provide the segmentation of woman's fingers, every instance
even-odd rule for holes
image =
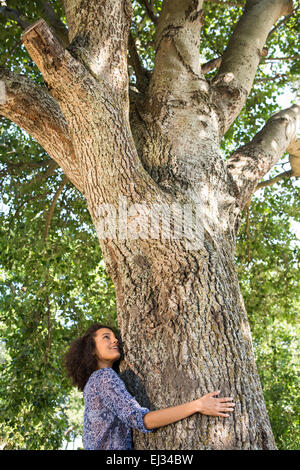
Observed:
[[[231,412],[234,411],[235,404],[233,403],[221,403],[223,404],[218,404],[218,407],[217,407],[219,411],[227,412]]]
[[[234,403],[219,403],[218,405],[220,409],[226,409],[229,408],[227,409],[231,408],[234,409],[235,405]]]
[[[217,401],[222,402],[231,402],[233,401],[233,397],[222,397],[220,398],[216,398]],[[219,391],[215,391],[207,394],[206,396],[209,397],[213,397],[219,394],[220,394],[220,389]]]
[[[209,396],[212,397],[219,394],[220,392],[220,390],[212,392],[211,392],[207,394],[208,398]]]
[[[235,403],[233,403],[233,397],[225,397],[217,398],[216,396],[222,392],[218,389],[217,391],[211,392],[205,395],[201,398],[202,402],[202,413],[204,414],[226,418],[228,418],[233,411],[234,411]]]

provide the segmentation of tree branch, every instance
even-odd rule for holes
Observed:
[[[280,16],[288,14],[293,9],[293,4],[292,0],[247,0],[243,15],[241,17],[222,57],[222,62],[217,75],[213,80],[211,88],[212,100],[216,105],[219,118],[220,128],[220,137],[225,133],[241,111],[251,90],[255,74],[263,52],[263,47],[265,43],[269,32],[272,26]]]
[[[67,178],[64,174],[64,176],[58,189],[55,194],[49,210],[47,215],[45,227],[44,232],[44,241],[46,241],[48,237],[49,230],[51,221],[54,211],[55,207],[60,195],[62,192],[67,182]]]
[[[0,163],[6,165],[7,169],[0,172],[0,176],[7,176],[7,174],[13,175],[18,174],[23,171],[27,171],[39,169],[43,168],[48,167],[48,168],[44,174],[47,178],[49,169],[55,165],[55,169],[59,166],[51,158],[48,159],[41,162],[30,161],[14,163],[10,161],[6,160],[1,160]],[[16,150],[9,152],[5,152],[5,156],[12,154],[16,154]],[[4,154],[0,154],[0,156]],[[35,180],[35,178],[31,181]],[[39,176],[41,175],[36,175]]]
[[[80,173],[76,161],[73,145],[70,139],[68,128],[64,117],[57,103],[49,94],[46,88],[37,85],[30,79],[25,76],[16,74],[0,67],[0,79],[5,85],[5,100],[4,104],[0,104],[0,114],[9,119],[29,133],[61,167],[75,186],[82,192]]]
[[[87,3],[86,0],[64,0],[65,12],[68,26],[70,46],[67,47],[71,54],[87,66],[94,76],[105,80],[115,89],[124,90],[128,91],[127,56],[127,49],[128,35],[132,18],[132,9],[131,0],[91,0]]]
[[[272,61],[289,60],[299,60],[299,56],[295,56],[291,57],[267,57],[263,60],[268,61]]]
[[[290,145],[288,146],[287,150],[289,154],[289,160],[291,165],[292,171],[292,176],[300,177],[300,139],[296,138],[295,140],[291,141]]]
[[[205,74],[216,68],[219,68],[221,64],[222,60],[222,56],[220,56],[216,58],[211,60],[206,63],[201,65],[202,73]],[[268,50],[265,48],[263,48],[260,55],[263,57],[266,55],[267,55]],[[278,60],[276,59],[274,58],[274,60]]]
[[[296,132],[300,125],[300,106],[294,105],[277,113],[271,117],[261,131],[255,136],[251,142],[239,148],[232,154],[226,162],[228,173],[233,185],[233,189],[238,205],[242,210],[255,190],[261,179],[277,162],[281,157],[285,151],[293,153],[296,163],[300,157],[300,147],[299,143],[296,139]],[[293,171],[292,176],[297,176],[297,172]]]
[[[67,29],[60,19],[56,14],[49,2],[40,0],[37,0],[38,6],[41,16],[45,19],[55,32],[64,46],[68,46],[68,33]],[[32,21],[25,17],[20,10],[12,9],[5,6],[0,6],[0,14],[6,17],[6,18],[15,20],[19,26],[25,30],[27,28],[32,24]]]
[[[24,183],[22,186],[23,190],[25,188],[27,188],[38,182],[48,178],[49,177],[53,175],[58,167],[58,164],[54,161],[52,161],[47,170],[43,173],[41,173],[41,172],[35,175],[28,183]]]
[[[9,229],[12,228],[13,224],[16,220],[20,223],[20,219],[18,217],[19,212],[26,203],[31,202],[36,200],[40,200],[44,197],[46,197],[49,191],[49,189],[48,189],[42,193],[39,193],[34,196],[29,197],[23,200],[17,208],[10,220],[8,227]]]
[[[141,4],[140,5],[144,6],[147,13],[149,17],[153,22],[156,26],[157,25],[159,18],[154,14],[153,7],[153,3],[152,1],[150,5],[148,1],[149,0],[139,0],[137,1]]]
[[[130,55],[130,64],[134,68],[136,76],[137,82],[136,87],[142,92],[144,92],[147,88],[149,83],[149,79],[146,72],[147,72],[142,65],[139,58],[134,39],[130,31],[129,36],[128,43],[128,47]]]
[[[90,181],[90,171],[99,171],[103,177],[100,186],[101,201],[108,201],[117,200],[119,194],[120,186],[132,197],[131,187],[127,182],[144,192],[146,186],[149,191],[152,181],[140,163],[132,136],[128,118],[129,98],[127,66],[127,44],[123,44],[116,52],[116,61],[120,57],[121,51],[124,45],[126,67],[126,80],[122,73],[122,65],[119,64],[117,79],[110,73],[111,69],[105,71],[106,63],[112,65],[113,61],[110,55],[101,58],[100,64],[104,67],[101,73],[102,77],[96,75],[89,65],[75,58],[69,51],[72,47],[64,49],[44,20],[40,20],[24,31],[23,40],[29,53],[41,72],[53,97],[57,100],[67,122],[69,131],[80,170],[82,183],[85,196],[90,198],[94,195]],[[116,40],[110,29],[106,29],[108,36],[107,40],[103,39],[103,48],[112,39],[112,48],[117,47]],[[96,4],[108,9],[110,2],[100,2]],[[117,2],[116,7],[113,11],[117,14],[120,8],[121,2]],[[111,19],[112,12],[107,13],[106,23]],[[117,153],[115,146],[116,138],[118,134]],[[91,16],[92,25],[95,29],[94,21]],[[127,172],[124,172],[125,161]],[[124,28],[128,34],[126,23]],[[100,11],[103,15],[106,10]]]
[[[172,99],[178,97],[182,98],[183,94],[187,93],[192,89],[198,89],[203,86],[203,81],[206,82],[204,78],[201,70],[199,48],[200,50],[200,33],[203,20],[202,0],[164,0],[155,38],[155,45],[156,53],[154,70],[151,78],[149,91],[150,97],[160,96],[160,98],[172,95]]]
[[[76,69],[77,62],[58,40],[44,19],[40,19],[26,28],[22,36],[23,43],[31,57],[41,72],[45,81],[47,84],[48,89],[63,90],[67,88],[65,81],[71,82],[74,74],[72,70],[72,66]]]
[[[273,185],[279,181],[283,179],[288,179],[292,177],[293,176],[293,172],[294,171],[290,170],[282,173],[273,178],[270,179],[259,183],[256,187],[254,192],[264,187],[272,186]],[[247,202],[244,207],[244,210],[247,210],[247,215],[249,212],[249,208],[251,204],[252,198],[254,193],[253,193]]]
[[[287,82],[288,76],[287,74],[276,74],[270,77],[258,78],[254,80],[255,83],[260,82],[266,82],[275,80],[279,79]],[[284,80],[285,79],[287,80]]]
[[[213,59],[204,64],[201,65],[201,68],[202,72],[204,75],[213,70],[216,68],[220,67],[222,61],[222,57],[218,57],[218,58]]]
[[[267,42],[269,39],[277,29],[281,26],[291,17],[296,13],[299,8],[299,6],[298,6],[294,9],[280,21],[279,21],[269,33],[267,38]]]
[[[86,108],[85,100],[89,92],[88,89],[94,88],[95,93],[106,86],[103,81],[101,82],[91,74],[87,67],[78,60],[66,49],[62,45],[56,37],[52,30],[44,20],[40,19],[25,30],[22,36],[22,39],[27,50],[42,74],[48,90],[61,107],[70,129],[73,129],[68,120],[68,117],[74,116],[75,108],[78,113],[78,102],[73,104],[74,96],[80,98],[79,102]]]
[[[240,1],[236,1],[218,0],[206,0],[206,3],[210,3],[215,4],[226,7],[243,7],[245,4],[245,2]]]
[[[24,15],[21,14],[19,10],[13,9],[6,6],[1,6],[0,9],[0,14],[6,17],[6,18],[15,20],[19,26],[20,26],[24,29],[28,27],[31,23],[26,19],[24,19]]]
[[[22,43],[22,41],[20,40],[16,41],[12,49],[10,49],[7,53],[2,59],[0,66],[5,66],[6,63],[9,58],[12,57],[13,54],[17,47],[21,45]]]
[[[292,170],[288,170],[268,180],[258,183],[255,190],[256,191],[262,188],[274,185],[274,184],[283,179],[286,179],[291,177],[292,175],[293,177],[293,172]]]
[[[57,15],[53,9],[49,1],[37,0],[38,7],[41,15],[53,29],[56,35],[59,39],[65,48],[69,44],[68,31],[65,25]]]

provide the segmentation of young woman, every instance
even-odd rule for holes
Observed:
[[[65,355],[65,364],[68,374],[72,379],[74,385],[83,392],[85,405],[83,429],[83,444],[85,450],[132,450],[131,428],[135,428],[144,433],[151,432],[155,429],[183,419],[197,412],[208,415],[226,418],[235,409],[232,397],[214,398],[220,391],[209,393],[198,399],[181,405],[154,411],[141,407],[134,397],[127,391],[124,383],[119,376],[119,365],[121,358],[121,352],[118,334],[115,329],[108,326],[96,323],[90,326],[84,335],[73,342]]]

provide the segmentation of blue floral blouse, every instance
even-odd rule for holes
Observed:
[[[134,397],[128,393],[125,384],[121,379],[115,370],[110,367],[106,367],[93,372],[89,378],[83,390],[83,394],[85,405],[83,427],[83,445],[85,450],[128,450],[132,449],[132,444],[131,427],[145,433],[154,431],[145,428],[143,420],[143,416],[150,411],[148,408],[141,407]]]

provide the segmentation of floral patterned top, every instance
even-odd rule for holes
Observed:
[[[131,427],[145,433],[154,431],[145,428],[143,420],[143,416],[150,411],[148,408],[141,407],[134,397],[128,393],[125,384],[121,379],[115,370],[110,367],[106,367],[93,372],[89,378],[83,390],[83,395],[85,404],[83,428],[83,445],[85,450],[131,450],[132,446]]]

